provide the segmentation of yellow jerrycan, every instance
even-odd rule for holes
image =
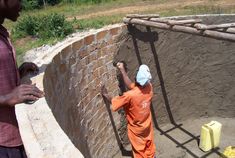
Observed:
[[[223,153],[223,155],[227,158],[235,158],[235,146],[228,146]]]
[[[211,150],[211,149],[219,146],[221,132],[222,124],[216,121],[210,121],[212,122],[203,125],[201,129],[200,141],[199,145],[200,149],[204,150],[202,151],[207,151]]]

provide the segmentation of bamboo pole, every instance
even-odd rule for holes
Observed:
[[[223,29],[217,29],[217,31],[229,33],[235,34],[235,28],[227,28]]]
[[[167,24],[172,25],[178,25],[191,24],[200,23],[203,21],[200,19],[189,19],[187,20],[168,20]]]
[[[226,23],[228,24],[224,24],[212,25],[198,24],[193,25],[198,29],[201,30],[219,29],[224,28],[226,28],[235,27],[235,23]]]
[[[235,35],[233,34],[232,34],[221,32],[210,30],[199,30],[195,28],[186,26],[176,25],[172,26],[164,23],[161,23],[150,21],[145,20],[141,19],[135,19],[125,18],[123,19],[124,23],[131,24],[135,24],[145,26],[155,27],[161,29],[176,31],[177,32],[181,32],[193,34],[218,39],[226,40],[235,42]]]
[[[179,21],[167,19],[157,18],[150,18],[152,19],[142,18],[145,20],[153,21],[155,22],[166,23],[170,25],[191,25],[196,23],[200,23],[203,21],[200,19],[195,19],[183,20],[179,20]]]

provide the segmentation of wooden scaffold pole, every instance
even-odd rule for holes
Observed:
[[[136,14],[138,15],[130,16],[130,15],[124,18],[123,21],[124,23],[129,24],[139,25],[153,27],[161,29],[170,30],[178,32],[182,32],[192,34],[208,37],[209,37],[222,40],[226,40],[235,42],[235,27],[235,23],[222,24],[216,25],[209,25],[201,24],[202,20],[200,19],[179,20],[171,20],[167,19],[157,18],[157,15],[153,16],[153,17],[146,15],[141,15],[143,16]]]

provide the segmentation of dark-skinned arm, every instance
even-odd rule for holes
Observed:
[[[35,101],[44,96],[43,92],[38,89],[35,85],[31,85],[23,84],[19,86],[12,90],[13,91],[5,95],[1,95],[0,98],[0,106],[15,106],[15,104],[23,103],[24,102],[28,100]]]
[[[122,62],[118,62],[117,65],[117,67],[120,71],[122,75],[124,82],[128,89],[131,89],[131,86],[132,82],[128,76],[126,71],[124,67],[124,64]]]

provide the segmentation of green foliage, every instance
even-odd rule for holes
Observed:
[[[68,22],[66,21],[64,16],[59,14],[50,14],[52,15],[42,17],[41,19],[43,19],[40,21],[43,21],[43,26],[40,27],[39,34],[42,38],[59,37],[59,38],[64,37],[69,34],[73,32],[73,27],[71,22]]]
[[[73,25],[76,25],[78,29],[83,30],[93,28],[97,29],[102,27],[106,25],[118,23],[121,23],[122,22],[122,18],[124,15],[120,16],[122,15],[118,15],[114,16],[109,16],[105,17],[107,16],[93,18],[89,19],[85,19],[77,20],[75,19],[73,23],[75,24]]]
[[[41,26],[39,18],[38,18],[35,16],[27,16],[23,18],[18,22],[13,30],[13,36],[17,37],[15,38],[24,37],[28,35],[35,36],[37,36],[38,33]]]
[[[24,17],[18,22],[13,30],[13,36],[16,38],[24,37],[28,35],[36,37],[41,39],[60,38],[64,37],[69,34],[73,32],[73,27],[71,22],[66,21],[64,15],[62,15],[54,13],[54,14],[47,15],[41,16],[26,16]]]
[[[23,10],[28,10],[37,9],[42,8],[40,7],[44,4],[42,2],[41,4],[39,0],[22,0],[22,6]]]
[[[47,4],[51,5],[55,5],[61,2],[61,0],[45,0]]]
[[[38,9],[42,8],[43,5],[55,5],[61,2],[61,0],[22,0],[22,8],[25,10],[29,10]]]

